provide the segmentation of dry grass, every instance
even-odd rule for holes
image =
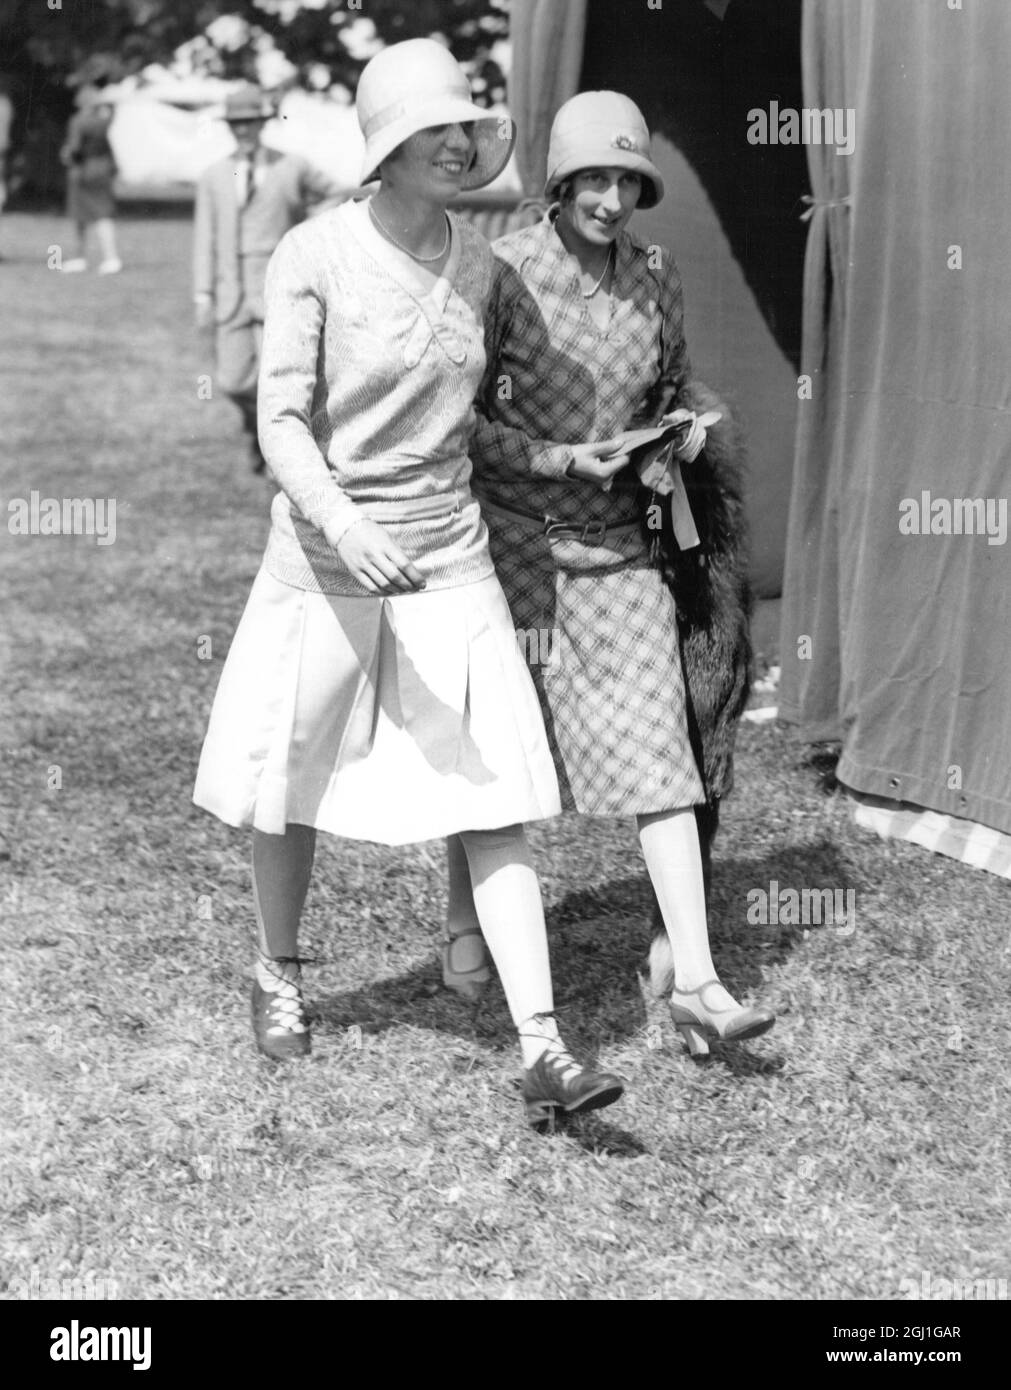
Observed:
[[[310,1062],[275,1071],[251,1049],[245,989],[250,911],[246,840],[190,806],[192,776],[213,690],[265,539],[267,492],[246,470],[228,406],[196,398],[201,361],[188,327],[188,226],[172,221],[122,226],[127,271],[116,280],[59,276],[44,269],[45,251],[63,232],[56,219],[5,218],[3,376],[0,425],[6,444],[0,504],[29,494],[117,498],[117,542],[3,535],[4,628],[2,746],[3,1061],[7,1101],[0,1280],[111,1278],[122,1298],[891,1298],[907,1277],[1008,1278],[1008,885],[908,847],[859,834],[831,782],[772,725],[743,729],[737,789],[719,842],[714,934],[719,967],[732,989],[773,1003],[781,1019],[769,1037],[696,1067],[636,981],[648,934],[648,888],[630,824],[563,819],[532,831],[547,901],[556,980],[567,1034],[630,1079],[625,1101],[547,1140],[524,1129],[516,1088],[518,1058],[500,993],[476,1016],[439,988],[436,942],[443,901],[438,845],[399,850],[325,842],[305,923],[317,1044]],[[770,883],[855,889],[856,931],[747,924],[746,893]],[[212,637],[213,660],[197,659],[200,636]],[[54,764],[63,788],[46,789]]]

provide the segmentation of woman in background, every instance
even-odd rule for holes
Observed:
[[[62,264],[65,273],[81,272],[87,270],[87,230],[93,225],[99,249],[98,274],[115,274],[123,269],[116,243],[114,184],[116,165],[108,134],[113,115],[112,106],[103,100],[99,83],[81,89],[77,98],[78,110],[70,121],[61,159],[67,169],[67,214],[74,226],[76,254]]]

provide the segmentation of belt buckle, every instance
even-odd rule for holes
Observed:
[[[606,537],[607,529],[607,523],[602,518],[591,522],[587,522],[583,527],[580,539],[586,544],[601,545]]]

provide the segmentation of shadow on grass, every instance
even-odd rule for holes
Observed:
[[[566,1042],[592,1066],[604,1041],[640,1037],[649,1022],[650,999],[643,997],[650,932],[648,876],[628,876],[566,894],[547,914],[556,1007]],[[748,923],[748,893],[754,889],[822,887],[853,888],[852,869],[829,841],[823,841],[756,859],[734,858],[716,860],[710,914],[710,929],[716,966],[726,986],[741,1000],[767,995],[765,972],[787,960],[804,935],[803,924]],[[484,1047],[509,1048],[516,1037],[500,989],[493,986],[476,1008],[442,988],[437,961],[351,991],[316,997],[315,1014],[326,1029],[337,1031],[358,1027],[365,1033],[380,1033],[391,1027],[411,1027],[455,1035]],[[720,1064],[741,1081],[781,1069],[785,1059],[774,1054],[755,1055],[744,1046],[714,1044],[708,1065]]]
[[[576,1116],[558,1123],[554,1131],[541,1137],[548,1139],[567,1139],[586,1152],[594,1154],[604,1154],[612,1158],[638,1158],[653,1151],[635,1135],[603,1119],[603,1112],[593,1112],[583,1116]]]

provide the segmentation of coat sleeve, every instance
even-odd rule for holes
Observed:
[[[657,272],[659,284],[659,303],[661,314],[661,375],[648,397],[648,409],[645,413],[651,422],[661,413],[669,411],[680,405],[692,374],[691,364],[684,331],[684,298],[681,277],[672,253],[664,247],[662,253],[661,264]]]
[[[470,447],[475,473],[487,472],[498,476],[564,479],[573,457],[571,447],[566,444],[532,438],[520,429],[506,424],[497,418],[500,401],[511,399],[512,383],[504,361],[513,321],[513,294],[522,293],[522,283],[517,270],[496,259],[494,276],[485,318],[485,349],[487,361],[484,377],[475,402],[475,424]]]
[[[268,265],[265,290],[265,313],[258,394],[258,429],[260,445],[273,476],[301,515],[321,531],[328,525],[331,544],[365,515],[338,484],[313,434],[312,425],[320,343],[327,312],[316,266],[296,234],[290,233],[281,240]]]
[[[194,221],[194,296],[214,297],[215,280],[214,271],[216,227],[212,192],[207,174],[200,179],[197,188]]]

